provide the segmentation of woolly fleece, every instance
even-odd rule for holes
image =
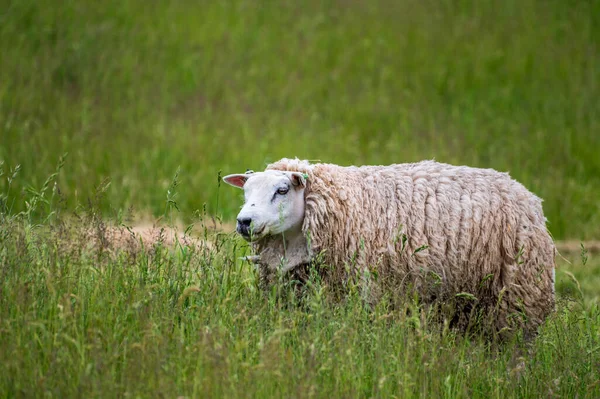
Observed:
[[[498,330],[508,327],[515,311],[526,316],[524,324],[530,330],[535,330],[555,307],[554,286],[555,246],[547,229],[540,199],[507,174],[493,170],[451,165],[431,161],[383,166],[345,167],[285,158],[269,165],[267,169],[303,172],[308,175],[305,197],[306,211],[302,230],[308,237],[310,256],[321,254],[324,264],[331,265],[330,282],[343,284],[350,274],[367,270],[376,271],[378,278],[411,284],[430,300],[449,298],[461,293],[470,293],[476,297],[479,306],[496,311],[494,324]],[[269,251],[267,241],[258,244],[258,251]],[[427,276],[435,276],[436,284],[426,284]],[[382,294],[374,290],[372,295],[376,297]]]

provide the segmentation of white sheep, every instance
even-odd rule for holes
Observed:
[[[400,290],[411,284],[427,302],[468,297],[474,303],[464,307],[462,313],[473,307],[493,314],[495,331],[509,330],[513,320],[533,333],[555,307],[554,288],[555,246],[546,226],[540,199],[507,174],[488,169],[449,165],[432,161],[384,166],[344,167],[332,164],[312,163],[296,159],[283,159],[268,166],[264,172],[237,174],[224,177],[225,182],[244,189],[245,202],[237,218],[237,231],[254,246],[257,254],[256,260],[264,273],[292,271],[308,264],[318,256],[322,263],[331,266],[323,273],[329,283],[342,286],[352,275],[376,275],[378,289],[369,282],[369,292],[374,302],[382,295],[382,287]]]

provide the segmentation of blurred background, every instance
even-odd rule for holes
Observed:
[[[168,196],[175,199],[182,219],[191,219],[197,209],[232,221],[241,203],[241,192],[218,182],[220,175],[259,169],[282,157],[296,157],[345,165],[402,163],[428,159],[507,171],[543,199],[550,230],[555,237],[588,240],[600,237],[600,2],[593,0],[324,0],[293,1],[289,0],[172,1],[110,0],[99,1],[0,0],[0,161],[4,161],[0,189],[14,211],[25,208],[26,186],[38,190],[55,170],[62,154],[68,153],[57,179],[58,201],[66,210],[98,197],[100,209],[108,216],[128,208],[139,214],[157,216],[164,213]],[[9,185],[8,177],[18,164],[21,168]],[[167,193],[177,171],[178,185]]]

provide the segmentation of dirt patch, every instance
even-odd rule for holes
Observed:
[[[116,225],[100,223],[83,229],[83,234],[88,247],[97,249],[101,248],[113,254],[123,251],[134,254],[144,250],[152,250],[160,246],[171,249],[181,246],[204,252],[214,250],[214,244],[210,238],[206,240],[199,236],[205,236],[197,229],[192,229],[187,234],[185,226],[168,226],[147,222],[130,225]],[[206,229],[211,238],[218,232],[212,229]]]
[[[142,245],[146,248],[150,248],[154,246],[158,243],[171,247],[175,246],[179,243],[180,245],[201,248],[209,246],[208,242],[184,233],[182,229],[170,227],[161,227],[148,224],[143,225],[138,225],[131,227],[111,226],[107,227],[106,233],[112,244],[117,247],[124,247],[133,243]]]
[[[573,240],[571,241],[557,241],[556,246],[559,252],[564,254],[567,253],[571,254],[574,253],[580,253],[582,248],[581,247],[582,243],[585,250],[589,253],[600,253],[600,241],[577,241]]]

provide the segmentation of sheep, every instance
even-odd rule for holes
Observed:
[[[523,326],[526,333],[534,333],[555,307],[554,283],[556,250],[542,210],[542,200],[508,175],[494,170],[445,164],[431,160],[384,166],[343,166],[284,158],[267,166],[265,171],[224,176],[225,183],[244,189],[245,202],[237,217],[237,232],[252,245],[257,254],[253,259],[265,275],[303,270],[317,259],[328,267],[323,273],[328,282],[339,287],[353,276],[360,275],[372,302],[377,302],[386,289],[399,290],[412,286],[427,303],[463,299],[467,302],[462,313],[478,308],[492,315],[492,327],[496,332],[513,331],[515,326]],[[455,320],[464,319],[458,311]]]

